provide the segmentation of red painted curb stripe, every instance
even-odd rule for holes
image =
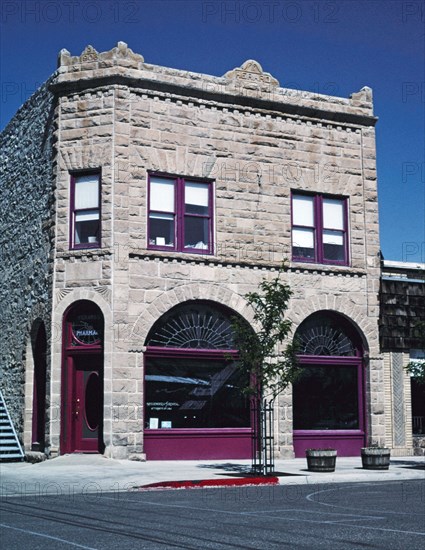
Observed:
[[[142,490],[144,489],[173,488],[175,489],[184,488],[217,487],[218,486],[232,486],[255,485],[274,485],[278,484],[278,477],[252,477],[225,479],[186,480],[180,481],[168,481],[160,482],[144,485],[138,488]]]

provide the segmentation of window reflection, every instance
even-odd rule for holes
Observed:
[[[207,428],[250,427],[249,400],[242,395],[240,388],[246,384],[233,361],[220,360],[181,358],[166,359],[148,358],[145,380],[146,384],[146,406],[145,411],[146,427],[151,429],[162,428]]]
[[[357,366],[337,366],[319,366],[303,367],[302,373],[294,385],[293,392],[294,422],[294,429],[303,430],[330,430],[359,429],[358,407]]]

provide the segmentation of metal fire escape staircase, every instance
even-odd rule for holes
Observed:
[[[0,461],[16,460],[17,459],[24,460],[24,454],[9,414],[1,390],[0,391]]]

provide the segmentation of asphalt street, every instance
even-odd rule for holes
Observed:
[[[87,550],[174,549],[196,550],[201,549],[318,549],[331,547],[335,549],[367,548],[380,549],[423,549],[425,545],[425,481],[415,480],[344,484],[285,485],[271,486],[185,490],[117,492],[94,494],[73,494],[57,496],[3,498],[0,504],[1,550],[82,548]]]

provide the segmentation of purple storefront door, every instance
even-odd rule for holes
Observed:
[[[80,301],[72,305],[64,316],[62,386],[61,438],[61,453],[83,452],[88,453],[103,452],[103,350],[102,346],[103,330],[103,317],[98,307],[93,303],[86,301]]]
[[[100,359],[95,356],[79,356],[73,358],[74,370],[74,379],[73,398],[71,403],[72,409],[72,445],[71,452],[99,452],[99,434],[101,433],[102,417],[102,404],[100,371],[101,363]]]

